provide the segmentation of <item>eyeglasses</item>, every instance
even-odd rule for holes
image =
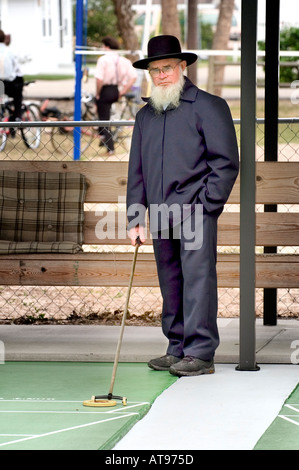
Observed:
[[[164,66],[160,69],[161,68],[156,68],[148,69],[151,76],[154,78],[158,77],[161,73],[162,73],[168,76],[172,75],[174,72],[174,70],[181,61],[174,66],[168,65]]]

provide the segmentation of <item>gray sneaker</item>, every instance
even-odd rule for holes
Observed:
[[[163,356],[155,359],[153,359],[148,362],[148,366],[152,369],[159,371],[168,371],[172,365],[180,361],[182,359],[181,358],[171,355],[167,354]]]
[[[169,368],[169,372],[173,375],[180,376],[178,377],[187,376],[195,376],[205,374],[211,374],[215,372],[214,361],[204,361],[198,358],[191,356],[186,356],[180,361],[174,364]]]

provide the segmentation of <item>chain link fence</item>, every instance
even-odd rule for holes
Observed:
[[[124,306],[127,288],[107,287],[0,286],[0,322],[15,323],[56,322],[61,323],[70,322],[74,323],[90,321],[118,325]],[[7,137],[0,154],[0,160],[16,161],[16,170],[18,160],[29,160],[46,161],[50,160],[69,161],[74,159],[74,130],[79,123],[60,121],[45,122],[39,121],[24,129],[23,122],[14,132],[10,131],[7,123],[0,129]],[[97,121],[81,122],[81,161],[128,161],[134,120],[101,123]],[[149,288],[133,287],[130,300],[130,318],[134,318],[136,323],[160,324],[160,319],[162,302],[159,288]],[[299,119],[281,119],[279,123],[278,161],[299,161]],[[299,289],[278,289],[278,316],[283,317],[299,317]],[[239,289],[229,288],[230,289],[219,288],[219,317],[237,317],[239,313]],[[115,150],[113,155],[108,155],[106,146],[102,145],[98,130],[99,126],[106,124],[115,142]],[[257,120],[257,160],[262,161],[264,157],[264,120]],[[257,289],[256,304],[257,316],[263,316],[263,289]],[[39,142],[37,148],[30,148],[23,138],[27,135],[27,142],[36,134],[38,128]],[[84,249],[112,251],[119,250],[117,246],[102,245]],[[219,247],[219,252],[239,253],[239,247]],[[276,209],[281,212],[295,210],[294,206],[283,205]],[[278,247],[278,252],[296,252],[294,247]],[[240,138],[240,120],[235,120],[236,134]],[[238,206],[227,205],[224,210],[229,211],[239,210]],[[103,204],[101,210],[110,210],[112,205]],[[153,248],[149,246],[143,246],[142,249],[148,252]],[[257,206],[257,211],[263,211],[263,206]],[[122,250],[132,251],[132,247],[122,248]]]

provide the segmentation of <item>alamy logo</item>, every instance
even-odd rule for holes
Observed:
[[[291,89],[295,90],[291,93],[291,103],[294,104],[298,104],[299,102],[299,80],[294,80],[291,84]]]
[[[294,350],[291,355],[291,363],[294,364],[299,364],[299,340],[293,340],[291,344],[291,349],[295,349]]]
[[[152,238],[156,238],[160,237],[166,239],[170,238],[170,227],[172,227],[172,238],[183,240],[185,250],[197,250],[201,248],[203,240],[203,208],[202,204],[190,205],[185,203],[182,207],[178,204],[173,204],[169,206],[166,204],[151,204],[149,208],[150,232]],[[103,240],[108,238],[121,240],[127,238],[127,216],[130,220],[130,227],[145,224],[147,208],[141,204],[133,204],[128,208],[127,212],[119,210],[118,212],[105,212],[101,210],[97,210],[95,215],[102,218],[96,224],[95,234],[98,239]],[[118,202],[124,202],[120,197]],[[147,231],[145,226],[145,236]]]
[[[4,342],[2,341],[0,341],[0,364],[4,364],[5,360],[5,349]]]

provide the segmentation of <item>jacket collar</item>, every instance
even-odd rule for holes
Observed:
[[[192,83],[188,77],[185,77],[185,84],[183,92],[181,98],[181,100],[185,101],[194,102],[196,99],[198,92],[198,88]]]
[[[193,102],[197,99],[196,98],[198,92],[198,88],[186,77],[184,77],[185,79],[185,83],[183,91],[181,98],[182,101]],[[151,97],[142,97],[142,100],[147,103],[149,102],[150,98]]]

